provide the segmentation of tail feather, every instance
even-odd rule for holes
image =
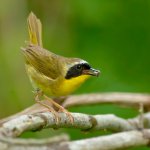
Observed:
[[[29,35],[31,45],[32,44],[34,44],[42,47],[42,26],[41,21],[37,18],[33,12],[31,12],[27,20]]]

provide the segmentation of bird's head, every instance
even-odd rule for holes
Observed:
[[[66,62],[68,62],[67,65],[67,69],[65,77],[67,79],[69,79],[85,75],[92,76],[96,76],[98,77],[100,73],[100,71],[92,68],[88,62],[84,60],[77,58],[71,58]]]

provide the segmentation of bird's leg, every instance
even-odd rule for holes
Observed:
[[[37,90],[35,95],[35,99],[36,103],[38,103],[43,106],[47,108],[48,108],[48,110],[54,114],[56,122],[57,125],[60,120],[60,117],[59,117],[57,112],[55,111],[53,107],[49,106],[51,105],[44,104],[43,100],[42,102],[40,98],[43,96],[43,92],[41,90]]]
[[[74,120],[74,119],[71,114],[70,112],[69,112],[63,107],[57,103],[52,99],[48,97],[45,95],[43,95],[45,99],[49,100],[55,107],[59,109],[60,112],[64,112],[68,117],[71,123],[73,124]]]
[[[60,96],[62,97],[57,97],[53,99],[56,103],[62,106],[63,106],[64,101],[67,99],[67,96]]]

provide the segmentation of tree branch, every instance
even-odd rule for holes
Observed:
[[[139,108],[140,103],[142,103],[145,109],[145,110],[149,110],[150,106],[150,94],[134,93],[124,93],[114,92],[110,92],[108,93],[102,93],[90,94],[76,95],[72,95],[66,98],[62,103],[63,106],[67,108],[75,106],[82,106],[91,105],[106,104],[106,103],[119,105],[120,106],[125,106],[130,107]],[[44,112],[48,112],[49,110],[46,108],[38,104],[35,104],[16,114],[0,120],[0,126],[5,122],[6,122],[21,115],[28,114],[32,114]],[[46,100],[43,101],[48,104],[50,103]]]
[[[136,123],[134,123],[131,119],[130,122],[129,122],[124,119],[118,117],[114,115],[95,115],[95,116],[78,113],[72,113],[72,115],[74,119],[74,123],[72,125],[70,121],[64,113],[59,113],[60,121],[57,125],[53,114],[49,112],[45,112],[47,113],[41,113],[30,115],[24,115],[12,120],[5,123],[4,123],[0,129],[0,133],[3,135],[11,137],[16,137],[22,134],[23,132],[31,130],[30,131],[40,130],[44,128],[77,128],[85,131],[96,130],[104,130],[104,129],[113,131],[117,132],[122,131],[126,131],[130,130],[137,129]]]
[[[72,125],[70,121],[64,113],[59,113],[60,121],[58,124],[56,124],[55,117],[52,113],[48,112],[44,112],[46,113],[39,113],[31,115],[24,115],[17,118],[9,121],[3,124],[0,129],[0,134],[3,135],[10,137],[16,137],[20,135],[24,132],[27,131],[31,131],[40,130],[44,128],[76,128],[80,129],[84,131],[104,130],[110,130],[116,132],[132,130],[135,130],[139,128],[139,121],[138,117],[131,119],[126,120],[121,118],[114,115],[89,115],[78,113],[72,113],[72,115],[74,119],[74,123]],[[146,128],[150,128],[150,113],[148,113],[143,116]]]
[[[3,120],[0,120],[1,127],[0,128],[0,148],[5,149],[10,149],[14,148],[14,150],[31,149],[43,150],[47,148],[51,150],[55,149],[76,150],[74,149],[83,150],[81,149],[88,150],[96,149],[103,150],[110,150],[127,148],[132,146],[136,146],[145,145],[149,144],[150,134],[150,129],[139,131],[132,131],[137,130],[140,126],[139,117],[134,118],[126,120],[118,117],[114,115],[89,115],[78,113],[71,113],[74,119],[74,123],[72,125],[64,113],[59,113],[60,119],[60,123],[56,124],[54,115],[47,109],[37,104],[30,107],[19,113]],[[100,94],[91,94],[71,96],[64,101],[63,106],[68,107],[83,105],[85,105],[109,103],[131,107],[131,106],[139,108],[139,104],[143,104],[145,108],[149,108],[150,104],[150,95],[146,94],[117,93],[104,93]],[[86,132],[89,131],[104,130],[109,130],[115,132],[123,132],[107,136],[103,136],[99,137],[68,142],[68,138],[64,138],[64,142],[61,137],[58,141],[44,139],[43,143],[39,140],[30,140],[14,139],[10,139],[20,135],[26,131],[31,131],[40,130],[44,128],[77,128],[82,130]],[[143,115],[144,128],[150,128],[150,112]],[[43,102],[48,103],[48,100]]]

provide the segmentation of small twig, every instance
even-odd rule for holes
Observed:
[[[121,105],[129,107],[134,107],[139,108],[139,103],[141,103],[146,107],[150,107],[150,96],[149,94],[135,93],[128,93],[114,92],[110,92],[108,93],[98,93],[92,94],[74,95],[69,97],[64,101],[63,106],[67,107],[87,105],[96,104],[103,104],[105,103]]]
[[[143,117],[144,113],[144,108],[143,103],[140,103],[139,106],[139,114],[140,112],[139,117],[139,128],[142,129],[144,128],[144,115]]]
[[[35,149],[40,150],[45,150],[45,148],[51,150],[50,148],[55,149],[55,147],[56,147],[62,142],[70,141],[69,140],[69,136],[66,134],[60,134],[62,135],[51,137],[52,138],[40,139],[16,139],[5,137],[0,136],[0,150],[26,150],[24,149],[31,150],[29,149],[34,150],[32,149],[37,150]]]
[[[98,137],[87,139],[80,140],[76,141],[62,143],[61,146],[63,145],[64,148],[66,148],[66,150],[111,150],[124,149],[132,147],[147,145],[149,144],[149,139],[145,138],[143,134],[143,132],[145,133],[150,134],[150,130],[144,130],[142,131],[144,132],[136,131],[131,131],[119,133],[111,135]]]

